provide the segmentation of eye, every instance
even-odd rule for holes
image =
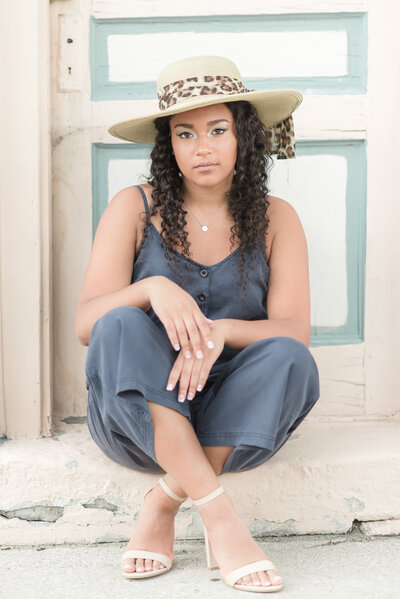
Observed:
[[[192,135],[191,133],[187,131],[185,131],[178,133],[177,136],[184,139],[188,139],[190,137],[186,137],[186,135],[190,136]],[[223,128],[216,128],[212,130],[212,133],[216,132],[220,132],[216,134],[219,136],[221,135],[227,130]]]

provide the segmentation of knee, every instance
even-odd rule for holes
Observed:
[[[145,312],[139,308],[135,306],[118,306],[106,312],[98,321],[104,323],[109,323],[129,321],[136,319],[140,319],[142,316],[146,316]]]
[[[135,306],[118,306],[108,311],[97,320],[92,330],[92,334],[109,334],[114,330],[123,328],[126,323],[130,326],[136,322],[145,320],[148,317],[144,311]]]
[[[270,339],[273,345],[273,353],[277,358],[290,363],[291,365],[296,366],[302,369],[307,369],[316,366],[312,355],[308,347],[303,343],[292,337],[287,337],[281,336]]]

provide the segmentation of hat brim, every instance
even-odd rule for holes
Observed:
[[[155,143],[157,132],[154,122],[157,118],[181,113],[193,109],[215,104],[245,100],[250,102],[256,108],[259,118],[267,128],[272,127],[289,117],[297,108],[302,101],[303,97],[299,91],[292,89],[281,89],[266,91],[252,91],[243,93],[197,96],[183,100],[167,109],[120,122],[113,125],[108,129],[109,133],[115,137],[128,141],[139,143]]]

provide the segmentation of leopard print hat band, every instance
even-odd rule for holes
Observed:
[[[245,88],[240,80],[226,75],[204,75],[190,77],[173,82],[163,87],[161,91],[158,91],[159,106],[160,110],[164,110],[176,104],[180,100],[191,97],[209,95],[222,94],[226,95],[256,91]]]
[[[292,113],[302,101],[302,94],[296,90],[290,89],[258,91],[244,87],[238,67],[229,59],[219,56],[192,56],[172,63],[163,68],[157,81],[158,111],[115,124],[109,128],[109,133],[118,138],[139,143],[154,143],[157,133],[154,122],[159,117],[176,114],[199,107],[218,103],[245,100],[249,101],[256,109],[259,117],[266,127],[269,143],[268,154],[277,154],[277,158],[295,158],[295,140]]]

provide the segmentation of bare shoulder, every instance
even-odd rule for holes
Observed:
[[[267,211],[267,214],[269,218],[269,225],[268,229],[270,234],[270,241],[272,246],[273,239],[278,235],[294,233],[296,231],[303,231],[302,225],[298,214],[294,207],[287,201],[281,198],[273,196],[268,197],[270,204]]]
[[[281,198],[274,196],[269,196],[268,200],[270,204],[267,211],[268,216],[270,220],[270,226],[273,231],[279,230],[280,226],[287,221],[300,221],[297,213],[293,206],[288,202]]]
[[[122,189],[116,193],[110,201],[108,205],[112,207],[112,209],[116,210],[131,211],[129,212],[140,214],[140,212],[144,210],[144,206],[142,196],[139,189],[135,186],[129,186]]]

